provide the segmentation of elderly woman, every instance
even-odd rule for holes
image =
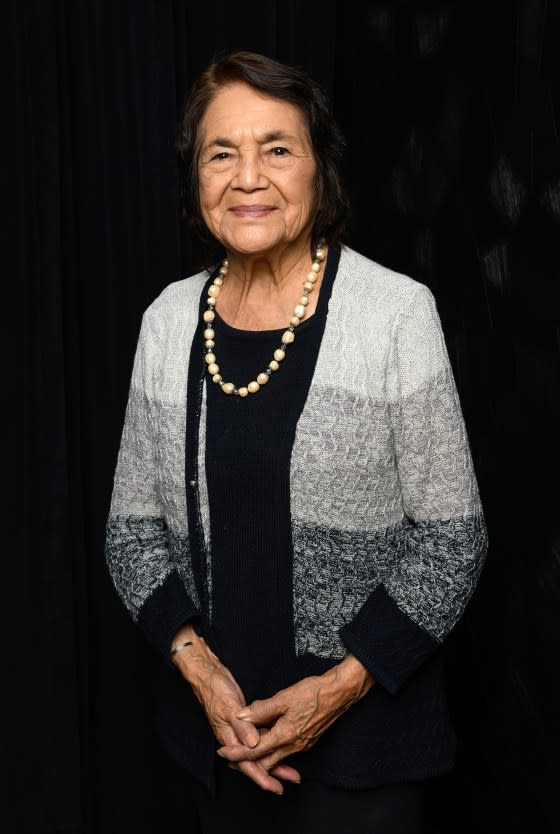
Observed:
[[[155,722],[165,749],[183,768],[201,831],[420,832],[425,781],[453,768],[456,740],[444,692],[442,643],[461,616],[477,582],[487,550],[487,533],[462,413],[434,298],[427,286],[364,257],[341,242],[346,206],[340,175],[343,141],[322,90],[302,71],[245,51],[216,60],[194,83],[181,123],[179,145],[188,219],[210,249],[211,268],[168,285],[143,314],[107,524],[106,559],[115,588],[133,618],[163,659]]]

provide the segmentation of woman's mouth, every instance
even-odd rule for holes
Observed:
[[[275,210],[275,206],[256,204],[254,205],[240,205],[232,207],[230,210],[235,216],[240,217],[257,218],[266,216]]]

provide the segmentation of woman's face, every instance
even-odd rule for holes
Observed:
[[[305,122],[300,109],[290,103],[263,95],[244,83],[236,82],[221,89],[209,105],[200,124],[201,147],[198,164],[200,203],[203,217],[212,234],[229,250],[245,254],[272,252],[292,242],[306,239],[312,227],[316,211],[315,182],[316,166]]]

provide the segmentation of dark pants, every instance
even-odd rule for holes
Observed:
[[[213,801],[206,790],[194,779],[189,779],[191,800],[196,806],[199,818],[199,828],[193,834],[302,834],[395,834],[421,834],[424,806],[424,783],[418,782],[385,785],[374,789],[351,791],[332,788],[314,780],[303,781],[299,786],[283,781],[284,793],[281,797],[262,790],[244,775],[224,766],[218,769],[217,797]]]

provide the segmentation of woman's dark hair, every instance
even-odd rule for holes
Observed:
[[[316,185],[318,211],[312,231],[312,244],[323,238],[327,244],[339,244],[345,226],[348,210],[348,202],[344,191],[342,174],[345,140],[332,116],[330,103],[323,89],[301,69],[288,66],[256,53],[241,51],[220,57],[199,75],[189,92],[179,126],[175,146],[178,153],[182,217],[203,245],[205,257],[213,264],[223,255],[223,248],[210,233],[203,219],[199,200],[198,159],[200,148],[199,126],[207,108],[215,96],[226,85],[240,81],[269,96],[289,102],[300,109],[306,123],[317,167]]]

